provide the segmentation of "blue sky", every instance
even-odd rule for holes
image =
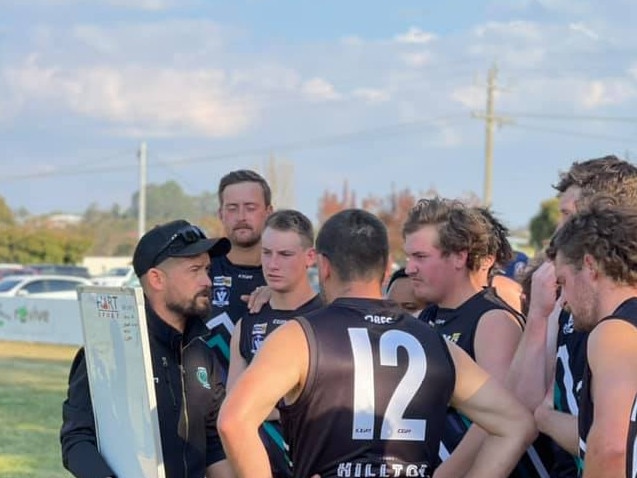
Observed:
[[[571,162],[609,154],[637,156],[637,43],[630,20],[637,17],[637,7],[632,0],[516,0],[425,2],[348,1],[60,0],[0,0],[0,188],[0,193],[12,208],[26,207],[31,213],[84,211],[92,202],[108,209],[114,202],[126,207],[139,184],[136,152],[142,140],[149,145],[149,182],[179,181],[190,195],[215,190],[220,176],[232,169],[261,166],[273,155],[280,165],[288,164],[294,187],[286,197],[313,219],[323,190],[339,191],[345,178],[360,199],[368,194],[387,195],[393,188],[425,191],[434,186],[444,196],[459,196],[471,192],[483,195],[484,124],[470,115],[484,108],[487,69],[497,61],[500,90],[496,98],[496,112],[513,120],[495,132],[493,207],[510,226],[525,225],[543,199],[554,195],[550,186]]]

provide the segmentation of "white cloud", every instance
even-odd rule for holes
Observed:
[[[580,102],[585,107],[591,109],[603,106],[614,105],[619,105],[626,101],[637,98],[637,88],[632,84],[620,79],[611,79],[607,80],[596,80],[588,82],[584,89],[580,94]]]
[[[304,82],[301,87],[301,91],[312,100],[336,100],[341,98],[341,96],[335,89],[333,85],[323,78],[316,77]]]
[[[476,86],[463,86],[457,88],[452,91],[450,96],[452,100],[460,104],[465,107],[473,110],[474,109],[483,108],[485,104],[485,90]]]
[[[414,44],[425,44],[429,43],[437,38],[435,34],[423,31],[416,27],[412,27],[405,33],[396,35],[394,38],[395,41],[399,43]]]
[[[151,11],[159,11],[171,8],[179,4],[176,0],[103,0],[112,6]]]
[[[353,96],[362,99],[368,103],[374,104],[386,102],[390,100],[391,96],[388,91],[380,89],[368,88],[358,88],[353,91]]]
[[[404,53],[400,55],[401,60],[408,66],[413,67],[421,67],[426,65],[430,63],[432,58],[430,52],[421,52],[419,53]]]
[[[176,135],[191,134],[215,137],[233,136],[248,128],[258,114],[258,105],[228,88],[226,76],[222,70],[190,70],[159,68],[97,66],[70,69],[39,66],[33,58],[22,66],[8,71],[6,77],[9,87],[26,102],[57,105],[85,116],[110,122],[127,134],[143,131],[147,135]]]
[[[475,35],[479,37],[486,37],[498,39],[508,38],[513,39],[515,38],[527,41],[536,41],[541,40],[544,33],[539,25],[533,22],[527,21],[516,20],[507,22],[489,22],[474,28]]]
[[[597,33],[580,22],[581,23],[573,23],[569,24],[569,30],[580,33],[589,38],[593,40],[597,41],[601,38]]]

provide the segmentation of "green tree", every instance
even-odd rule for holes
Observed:
[[[11,225],[15,224],[15,218],[14,214],[7,204],[2,196],[0,196],[0,225]]]
[[[552,236],[557,226],[560,217],[559,206],[559,200],[555,198],[545,200],[541,203],[539,212],[531,219],[529,224],[530,238],[530,244],[537,250],[542,249],[545,245],[546,241]]]
[[[155,184],[148,184],[146,191],[146,202],[147,208],[146,217],[150,224],[157,224],[181,218],[193,220],[196,215],[195,206],[193,198],[185,193],[180,185],[174,181],[169,181],[159,185]],[[139,191],[133,195],[129,212],[133,218],[138,218],[138,205]]]

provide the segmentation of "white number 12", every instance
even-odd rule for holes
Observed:
[[[408,356],[408,365],[405,373],[389,401],[381,426],[380,440],[401,440],[424,441],[426,432],[426,419],[404,419],[405,410],[419,389],[425,377],[427,369],[427,361],[425,352],[420,342],[412,335],[400,330],[389,330],[381,335],[379,342],[380,366],[398,366],[398,348],[403,346]],[[375,409],[375,384],[372,348],[367,328],[349,328],[348,330],[354,361],[354,394],[352,440],[373,440]]]

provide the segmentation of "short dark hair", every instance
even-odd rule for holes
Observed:
[[[438,232],[438,246],[443,256],[467,251],[466,266],[471,271],[477,271],[481,266],[483,262],[490,254],[490,244],[491,227],[484,215],[474,207],[470,207],[458,200],[436,197],[429,199],[421,199],[410,211],[403,227],[403,237],[413,233],[428,225],[435,226]]]
[[[259,174],[251,170],[243,169],[245,170],[239,170],[233,171],[223,176],[219,182],[218,191],[219,206],[223,206],[223,192],[228,186],[245,182],[252,182],[257,183],[262,187],[263,191],[265,206],[267,207],[271,205],[272,195],[270,187],[266,180]]]
[[[609,206],[607,202],[593,202],[589,208],[570,217],[560,229],[554,234],[546,254],[553,261],[559,252],[566,262],[578,270],[582,268],[584,256],[588,254],[594,258],[601,267],[602,271],[607,277],[616,282],[632,286],[637,285],[637,241],[635,240],[637,228],[637,212],[634,208]]]
[[[609,155],[601,158],[596,158],[581,162],[574,162],[568,171],[560,174],[560,181],[553,187],[561,194],[571,187],[580,188],[581,192],[580,198],[577,202],[578,209],[588,203],[592,197],[598,194],[606,194],[617,197],[620,203],[637,207],[637,168],[632,164],[613,155]]]
[[[294,232],[300,236],[303,247],[310,248],[314,246],[314,235],[312,223],[307,216],[297,210],[286,209],[279,210],[270,215],[266,220],[265,227],[284,232],[289,231]]]
[[[341,281],[348,282],[357,279],[383,281],[388,260],[389,250],[388,236],[386,227],[380,219],[371,213],[360,209],[346,209],[332,216],[324,223],[319,232],[316,241],[316,249],[319,254],[326,256]]]
[[[513,249],[508,239],[509,234],[509,230],[494,214],[488,207],[477,207],[477,209],[487,221],[491,228],[491,232],[488,237],[489,241],[488,245],[489,255],[494,257],[496,265],[502,267],[506,266],[514,257]]]
[[[390,278],[387,284],[386,290],[389,291],[394,282],[395,282],[400,279],[407,278],[408,280],[409,276],[406,272],[406,269],[403,267],[394,271],[390,277]]]

